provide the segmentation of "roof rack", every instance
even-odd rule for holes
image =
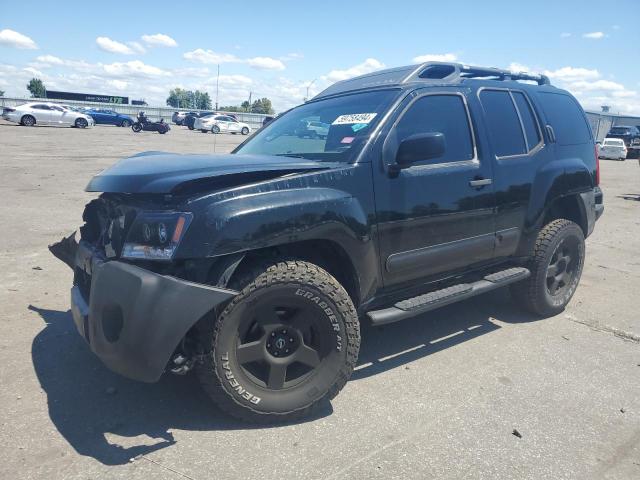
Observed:
[[[546,75],[536,74],[531,74],[527,72],[513,72],[509,70],[487,67],[471,66],[457,63],[435,62],[428,62],[418,66],[413,72],[400,83],[407,83],[422,80],[437,80],[448,83],[456,83],[468,78],[484,78],[505,81],[511,80],[515,81],[518,80],[533,81],[540,85],[550,85],[550,80]]]
[[[487,79],[505,81],[513,81],[522,80],[535,82],[539,85],[550,85],[549,79],[546,75],[532,74],[525,72],[514,72],[507,70],[490,67],[471,66],[458,63],[438,62],[427,62],[422,64],[400,67],[378,71],[335,83],[314,97],[316,99],[339,94],[344,92],[370,88],[391,86],[418,82],[444,84],[460,83],[466,79]]]

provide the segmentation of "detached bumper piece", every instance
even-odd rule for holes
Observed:
[[[71,291],[71,310],[77,329],[89,344],[91,349],[108,368],[126,377],[145,382],[153,382],[159,379],[176,347],[187,332],[196,322],[215,307],[235,296],[238,292],[190,282],[169,276],[160,275],[127,263],[116,261],[106,261],[85,242],[80,242],[76,252],[74,285]]]
[[[397,303],[392,307],[381,310],[366,312],[373,325],[382,325],[406,319],[467,298],[522,280],[530,276],[530,271],[522,267],[515,267],[487,275],[482,279],[475,282],[458,284],[411,298]]]

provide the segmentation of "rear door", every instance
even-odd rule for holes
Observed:
[[[496,237],[495,256],[499,258],[514,255],[523,232],[527,227],[527,215],[531,205],[533,182],[537,172],[548,160],[552,159],[552,151],[544,145],[541,123],[527,92],[523,89],[514,89],[494,87],[480,89],[477,95],[484,117],[483,125],[486,130],[494,168],[496,203]]]
[[[383,146],[383,168],[374,168],[374,181],[378,228],[379,248],[385,287],[412,283],[418,279],[447,274],[474,264],[484,263],[492,258],[494,246],[494,201],[491,160],[478,152],[466,98],[462,93],[452,90],[438,92],[428,91],[406,100],[399,117],[389,131]],[[439,158],[417,162],[395,174],[388,167],[395,162],[395,154],[401,141],[413,135],[438,131],[445,136],[446,152]]]

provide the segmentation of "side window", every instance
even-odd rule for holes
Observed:
[[[581,108],[573,98],[567,95],[563,94],[542,92],[538,95],[549,123],[553,127],[558,144],[563,145],[569,145],[582,144],[591,142],[591,133],[583,112]]]
[[[403,140],[413,135],[422,133],[437,132],[443,133],[445,138],[445,152],[443,156],[436,159],[416,163],[419,165],[425,163],[443,163],[457,161],[471,160],[474,156],[472,137],[466,108],[461,95],[427,95],[415,101],[403,115],[396,127],[398,145]]]
[[[37,105],[32,105],[32,107],[30,108],[41,110],[50,110],[50,107],[46,105],[40,104],[35,104]]]
[[[508,91],[500,90],[483,90],[480,94],[480,99],[484,110],[491,142],[496,156],[501,157],[517,155],[521,155],[526,153],[526,146],[518,114]]]
[[[512,94],[520,114],[526,137],[527,145],[529,151],[534,147],[540,143],[541,138],[537,120],[529,102],[523,93],[514,91]]]

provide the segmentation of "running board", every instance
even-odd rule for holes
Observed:
[[[424,294],[398,302],[392,307],[380,310],[370,311],[366,313],[373,325],[382,325],[406,319],[434,309],[484,293],[524,279],[530,276],[530,271],[522,267],[515,267],[487,275],[482,279],[475,282],[459,284]]]

